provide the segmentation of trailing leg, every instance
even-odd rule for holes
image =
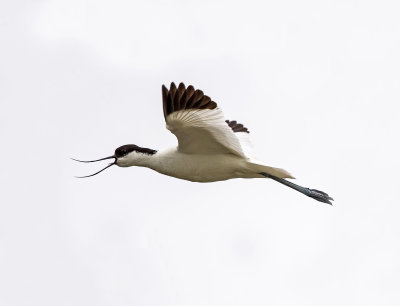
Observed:
[[[321,202],[332,205],[333,204],[329,201],[333,201],[333,199],[326,193],[315,189],[311,189],[304,187],[298,185],[286,180],[282,178],[279,178],[264,172],[259,173],[268,178],[270,178],[293,189],[304,194],[305,195],[314,199]]]

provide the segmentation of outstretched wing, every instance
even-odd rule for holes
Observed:
[[[229,153],[245,157],[249,147],[246,143],[248,139],[248,129],[234,121],[225,120],[222,112],[213,101],[200,90],[196,90],[191,85],[186,88],[184,84],[180,83],[178,87],[172,82],[169,91],[163,84],[162,88],[164,116],[166,121],[166,126],[178,138],[178,150],[183,153],[204,154],[218,154]],[[237,135],[242,134],[243,142]]]

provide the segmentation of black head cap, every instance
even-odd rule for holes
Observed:
[[[143,148],[133,144],[128,144],[118,147],[115,151],[115,157],[118,158],[122,157],[126,155],[131,152],[135,151],[141,153],[152,155],[156,153],[158,151],[147,148]]]

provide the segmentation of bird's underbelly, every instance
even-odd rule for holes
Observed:
[[[180,154],[179,158],[172,157],[170,158],[165,158],[164,162],[157,167],[153,168],[155,170],[163,174],[186,180],[197,182],[211,182],[243,177],[247,177],[246,164],[245,160],[230,154],[211,155]]]

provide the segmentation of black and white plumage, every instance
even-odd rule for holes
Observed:
[[[284,179],[293,177],[286,170],[269,166],[255,158],[252,153],[252,148],[249,137],[249,130],[235,120],[230,121],[225,119],[221,110],[214,101],[200,90],[196,90],[192,85],[187,87],[181,82],[178,87],[172,82],[169,89],[162,85],[162,92],[163,110],[167,128],[178,138],[178,146],[158,151],[133,145],[125,145],[117,148],[114,155],[102,159],[115,159],[115,161],[92,176],[113,165],[117,165],[121,167],[140,166],[150,168],[160,173],[182,179],[197,182],[211,182],[237,178],[270,178],[319,201],[330,204],[333,199],[323,192],[313,189],[302,187]]]

